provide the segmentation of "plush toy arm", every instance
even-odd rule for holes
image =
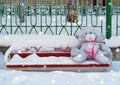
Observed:
[[[71,56],[74,57],[80,54],[80,45],[76,46],[71,49]]]
[[[113,55],[110,48],[105,44],[104,43],[100,43],[100,47],[106,57],[107,56],[111,61],[113,57]]]

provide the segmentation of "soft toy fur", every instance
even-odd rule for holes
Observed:
[[[98,63],[105,64],[110,63],[112,61],[112,57],[113,57],[112,53],[110,49],[104,42],[104,37],[100,32],[99,33],[97,28],[89,27],[85,28],[87,27],[84,28],[76,33],[75,37],[78,39],[79,39],[80,43],[78,46],[72,48],[71,53],[72,60],[78,63],[82,63],[86,61],[87,60],[94,60],[98,62]]]

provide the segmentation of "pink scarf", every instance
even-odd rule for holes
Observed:
[[[86,55],[88,59],[95,59],[96,57],[97,51],[97,47],[95,42],[89,42],[86,48]]]

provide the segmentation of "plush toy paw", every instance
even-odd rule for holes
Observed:
[[[80,54],[80,50],[78,49],[72,49],[71,52],[71,56],[74,57],[75,57]]]
[[[96,61],[97,61],[102,64],[108,64],[110,60],[105,56],[102,54],[101,55],[96,57]]]
[[[74,61],[78,63],[81,63],[85,61],[87,59],[80,54],[77,56],[72,58],[73,60]]]

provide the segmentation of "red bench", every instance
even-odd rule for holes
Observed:
[[[7,69],[22,70],[65,70],[80,71],[105,71],[105,70],[109,71],[111,69],[110,66],[111,68],[110,64],[103,64],[89,63],[85,64],[77,63],[73,62],[75,63],[70,63],[66,64],[68,63],[62,64],[64,63],[54,64],[49,63],[51,64],[46,63],[48,64],[28,64],[30,63],[24,64],[13,64],[7,63],[6,66]],[[25,59],[26,58],[30,56],[30,55],[34,53],[38,55],[40,58],[45,57],[55,56],[56,57],[66,57],[70,58],[71,53],[70,55],[71,48],[70,47],[62,48],[58,47],[60,48],[51,48],[51,49],[47,51],[48,50],[42,50],[42,48],[30,47],[32,48],[27,48],[23,50],[18,50],[18,51],[16,50],[12,51],[9,55],[9,60],[13,59],[14,55],[16,54],[20,56],[20,57]]]

